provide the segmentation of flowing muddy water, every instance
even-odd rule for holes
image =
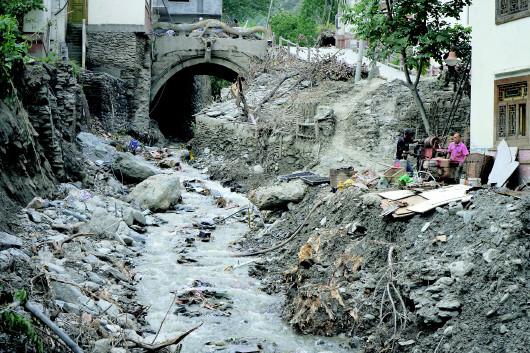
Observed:
[[[216,217],[227,217],[239,209],[218,208],[212,195],[206,196],[193,191],[182,189],[183,202],[181,211],[156,215],[167,222],[158,227],[149,227],[147,240],[143,254],[137,262],[136,271],[141,277],[138,287],[138,300],[149,307],[147,319],[153,330],[157,331],[177,293],[189,293],[173,306],[163,324],[157,342],[173,337],[199,324],[204,325],[184,339],[182,353],[217,352],[253,352],[258,343],[263,347],[262,352],[295,353],[353,352],[343,348],[347,339],[333,339],[298,335],[281,320],[282,295],[271,296],[259,290],[260,281],[248,275],[248,265],[226,271],[227,266],[236,266],[253,259],[231,257],[230,244],[242,236],[249,229],[246,224],[233,218],[211,230],[211,240],[203,243],[198,237],[199,230],[194,228],[192,224],[207,220],[211,221]],[[241,195],[229,191],[216,182],[211,181],[196,169],[184,165],[184,170],[178,173],[182,182],[197,180],[193,185],[209,189],[220,194],[230,203],[243,207],[249,205],[249,201]],[[196,238],[192,245],[190,238]]]

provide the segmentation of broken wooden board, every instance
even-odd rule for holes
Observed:
[[[467,192],[471,187],[467,185],[457,184],[458,185],[453,185],[437,189],[424,192],[419,195],[429,200],[436,201],[442,201],[446,199],[452,199],[465,196]]]
[[[380,213],[380,217],[384,217],[389,215],[393,213],[395,211],[399,209],[399,207],[397,203],[390,200],[383,199],[381,203],[382,212]]]
[[[379,193],[378,195],[385,199],[391,200],[394,201],[403,199],[412,196],[416,195],[413,191],[407,190],[392,190],[394,191],[390,191]]]
[[[416,195],[400,200],[400,203],[407,204],[405,205],[407,206],[399,208],[391,215],[395,218],[402,218],[410,216],[414,214],[415,213],[408,208],[410,207],[424,202],[428,200],[424,198],[423,197],[418,195]]]
[[[519,165],[519,162],[515,161],[515,158],[517,151],[515,148],[510,148],[504,139],[499,144],[497,148],[497,152],[495,157],[495,161],[491,172],[488,178],[488,184],[493,185],[500,187],[504,186],[509,178],[515,171]]]
[[[424,213],[436,208],[437,207],[443,206],[449,203],[458,201],[465,202],[469,202],[472,196],[466,195],[462,197],[457,197],[449,199],[435,200],[429,200],[407,208],[410,210],[417,213]]]

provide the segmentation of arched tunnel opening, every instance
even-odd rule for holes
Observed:
[[[193,137],[193,132],[194,114],[201,110],[207,104],[220,95],[220,89],[237,80],[238,73],[227,67],[218,64],[204,63],[185,68],[179,71],[168,80],[160,89],[154,98],[151,104],[151,118],[157,122],[161,131],[166,138],[182,141],[187,141]]]

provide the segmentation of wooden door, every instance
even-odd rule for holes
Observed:
[[[88,0],[69,0],[69,13],[68,17],[69,23],[76,24],[81,24],[83,19],[87,19],[87,4]]]

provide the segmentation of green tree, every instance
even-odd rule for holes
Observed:
[[[240,25],[243,25],[247,20],[251,22],[257,22],[262,19],[266,18],[269,6],[269,0],[223,0],[223,15],[228,22],[233,21],[234,19],[238,21]]]
[[[338,10],[338,1],[334,0],[303,0],[302,5],[300,11],[300,15],[305,18],[313,20],[319,24],[324,25],[334,21],[335,20],[335,16]]]
[[[345,9],[344,19],[353,25],[354,31],[358,37],[369,43],[368,56],[375,60],[381,60],[394,53],[400,54],[404,65],[405,85],[411,90],[416,104],[420,112],[423,124],[427,134],[431,134],[430,126],[423,102],[417,90],[421,75],[417,74],[413,81],[411,71],[415,69],[418,74],[428,65],[431,58],[441,63],[445,54],[458,48],[462,51],[469,50],[470,29],[450,24],[447,19],[451,18],[458,19],[464,7],[471,4],[471,0],[366,0],[361,0],[351,8]]]
[[[12,80],[13,73],[17,65],[22,64],[28,57],[28,45],[19,29],[22,23],[24,14],[34,9],[43,9],[42,0],[0,0],[0,98],[4,97],[9,92],[10,88],[9,82]]]
[[[42,9],[44,8],[42,0],[0,0],[0,15],[9,15],[17,19],[20,25],[24,15],[30,11],[36,9]]]
[[[301,15],[297,15],[286,12],[280,12],[272,17],[270,23],[272,31],[277,35],[298,43],[303,46],[312,46],[317,36],[317,25],[314,20],[305,18]]]

